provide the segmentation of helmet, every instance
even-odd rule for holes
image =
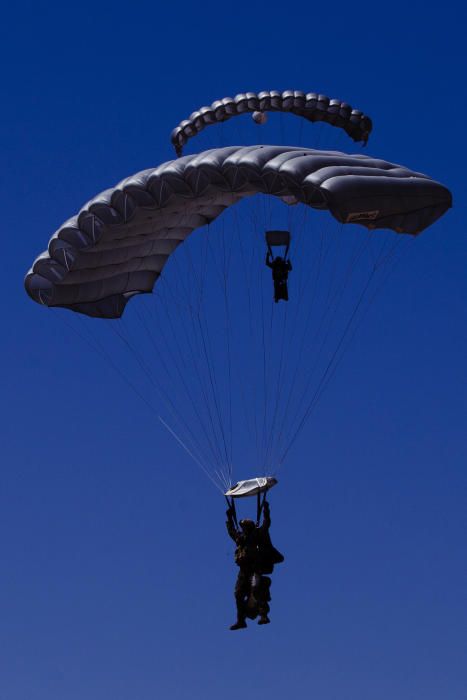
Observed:
[[[253,520],[246,518],[248,519],[241,519],[239,523],[244,532],[252,531],[256,526]]]

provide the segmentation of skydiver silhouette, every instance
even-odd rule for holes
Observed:
[[[274,285],[274,300],[276,303],[280,300],[288,301],[288,287],[287,282],[288,278],[288,274],[292,269],[291,261],[280,256],[273,258],[271,251],[268,250],[265,263],[268,267],[272,269],[272,274]]]
[[[271,578],[264,574],[272,574],[275,564],[283,561],[284,557],[273,547],[269,533],[271,522],[269,504],[265,501],[263,507],[263,522],[259,527],[251,519],[244,519],[240,521],[240,531],[235,525],[233,508],[228,508],[226,526],[229,534],[237,546],[235,552],[235,562],[239,568],[234,594],[237,608],[237,620],[229,629],[235,630],[247,627],[246,618],[254,619],[259,615],[258,624],[262,625],[270,622],[268,615],[270,608],[269,603],[271,599],[270,594]]]

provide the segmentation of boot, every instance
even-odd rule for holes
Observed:
[[[232,630],[236,630],[248,627],[244,619],[239,619],[235,624],[231,625],[229,629]]]
[[[270,620],[266,614],[265,614],[261,616],[258,622],[258,625],[262,625],[269,624],[270,622]]]

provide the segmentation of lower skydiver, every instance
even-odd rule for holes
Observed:
[[[272,274],[274,285],[274,299],[276,303],[280,300],[288,301],[288,287],[287,282],[288,278],[288,274],[292,269],[291,261],[280,256],[273,258],[270,250],[268,250],[265,263],[268,267],[272,269]]]
[[[235,524],[233,507],[228,509],[226,526],[229,534],[236,544],[235,561],[239,568],[235,589],[235,597],[237,612],[237,620],[229,629],[235,630],[247,627],[246,618],[254,619],[259,615],[258,624],[262,625],[270,622],[268,615],[270,608],[269,603],[271,599],[270,594],[271,578],[265,574],[272,574],[275,564],[284,561],[283,555],[274,548],[270,539],[269,530],[271,523],[269,504],[265,501],[263,507],[263,523],[259,527],[251,519],[244,519],[240,521],[240,531]]]

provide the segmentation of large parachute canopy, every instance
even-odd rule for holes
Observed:
[[[196,229],[212,222],[229,207],[243,199],[260,193],[277,198],[291,197],[313,209],[326,210],[341,224],[357,223],[368,229],[391,229],[398,233],[417,235],[441,216],[451,205],[451,194],[445,187],[427,176],[402,166],[367,156],[283,146],[232,146],[211,150],[165,163],[154,169],[142,171],[98,195],[85,205],[77,215],[65,222],[51,238],[47,251],[37,258],[25,279],[26,290],[35,301],[46,306],[62,306],[93,317],[116,318],[121,316],[129,299],[138,294],[151,292],[168,259],[179,245]]]
[[[255,121],[260,124],[265,122],[265,112],[288,112],[312,122],[323,122],[344,130],[352,140],[366,144],[372,129],[371,119],[363,113],[338,99],[331,99],[324,95],[310,92],[306,93],[295,90],[273,91],[239,93],[235,98],[227,97],[215,101],[209,106],[202,107],[191,114],[188,119],[183,120],[172,132],[171,139],[178,156],[182,155],[183,148],[189,139],[197,135],[207,126],[224,122],[234,117],[251,112]]]

